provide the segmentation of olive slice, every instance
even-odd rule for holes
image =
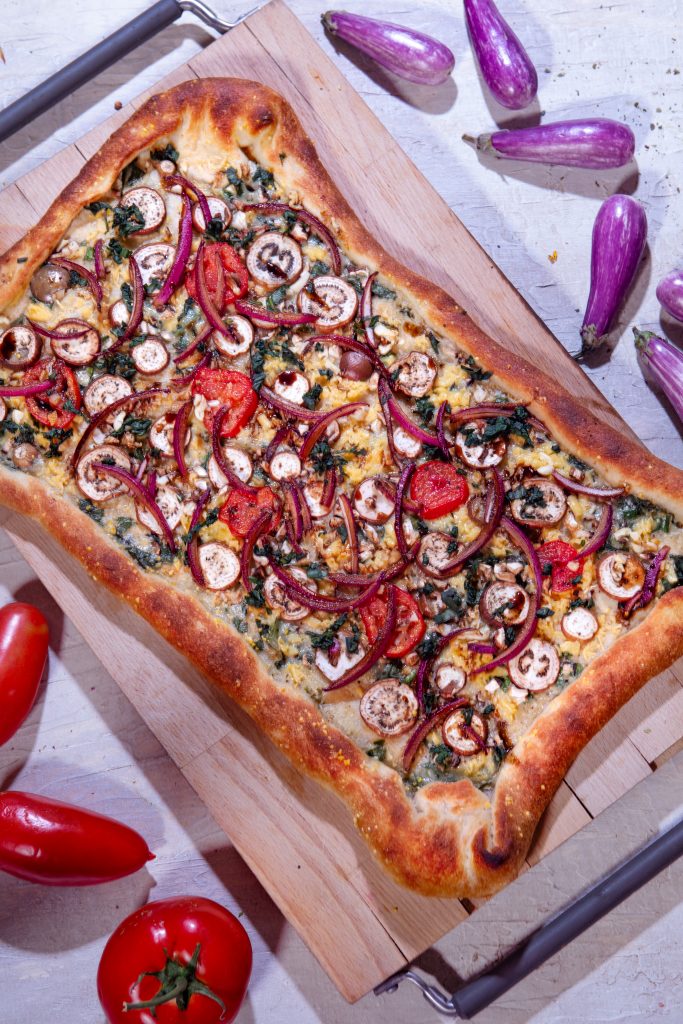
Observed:
[[[471,708],[461,708],[456,710],[445,719],[442,729],[443,740],[451,749],[461,756],[465,757],[480,753],[485,746],[488,735],[488,725],[485,718]],[[474,737],[469,731],[474,732]]]
[[[0,367],[12,370],[21,370],[26,369],[33,365],[40,357],[42,345],[35,333],[30,327],[23,325],[16,325],[5,330],[0,337]]]
[[[60,322],[56,328],[60,333],[60,337],[51,338],[50,343],[53,353],[69,365],[77,367],[88,365],[100,353],[101,341],[98,331],[82,320],[77,318],[69,318]],[[89,328],[86,334],[75,337],[69,337],[71,333],[80,334],[85,328]]]
[[[158,337],[150,336],[142,343],[133,347],[131,353],[134,364],[139,373],[148,376],[159,374],[165,369],[169,362],[169,354],[163,341]]]
[[[365,692],[360,702],[360,714],[367,726],[380,735],[390,737],[401,735],[410,729],[416,720],[419,712],[418,702],[414,692],[409,686],[392,679],[383,679],[375,683]]]
[[[207,589],[217,591],[225,590],[234,584],[240,576],[240,561],[236,554],[225,544],[221,542],[209,542],[200,546],[198,550],[199,562]]]
[[[498,581],[492,583],[483,591],[479,603],[479,609],[482,619],[489,624],[494,626],[517,625],[526,620],[529,608],[529,597],[524,589],[515,583]]]
[[[330,275],[322,275],[313,279],[309,286],[299,293],[298,304],[301,312],[316,317],[315,328],[324,333],[338,330],[351,322],[356,314],[358,306],[358,298],[355,290],[349,283],[338,277]]]
[[[437,370],[435,361],[428,354],[416,351],[412,351],[391,367],[391,372],[395,379],[397,387],[405,394],[414,398],[420,398],[427,394],[431,389],[436,377]]]
[[[125,485],[114,476],[100,472],[93,467],[96,463],[113,461],[115,465],[130,473],[131,465],[130,459],[125,451],[119,445],[104,444],[90,450],[79,460],[76,471],[76,484],[86,498],[92,501],[102,502],[125,493],[127,489]]]
[[[270,230],[258,237],[249,248],[246,260],[247,268],[252,278],[270,290],[275,289],[291,282],[299,276],[303,267],[303,258],[299,244],[292,238]]]
[[[35,299],[50,304],[63,299],[70,285],[71,277],[69,269],[47,262],[35,271],[30,283],[30,290]]]
[[[598,566],[598,582],[601,589],[609,596],[618,601],[624,601],[634,596],[642,589],[645,579],[645,570],[643,564],[634,554],[627,552],[614,552],[603,557]]]
[[[550,642],[534,637],[522,652],[509,662],[508,667],[509,675],[516,686],[531,692],[542,692],[554,684],[558,677],[560,669],[560,663],[558,654],[554,646]]]
[[[120,207],[127,207],[136,206],[143,218],[144,225],[128,234],[142,235],[148,234],[158,229],[164,222],[166,215],[166,205],[160,192],[148,186],[138,186],[127,191],[120,200]]]
[[[130,383],[123,378],[109,374],[105,374],[91,381],[84,394],[83,400],[86,411],[91,417],[100,413],[115,402],[132,394],[133,389]]]
[[[518,522],[531,527],[538,528],[559,523],[566,513],[567,505],[565,494],[559,485],[542,477],[533,477],[524,481],[525,496],[512,499],[511,506],[512,517]]]
[[[280,618],[286,621],[300,621],[309,614],[309,609],[301,605],[293,598],[289,596],[283,583],[272,573],[265,582],[263,590],[265,600],[269,607],[277,612]],[[305,571],[293,566],[289,571],[294,578],[305,584],[309,583]]]
[[[353,497],[353,503],[356,513],[367,522],[374,524],[384,524],[394,514],[395,500],[392,487],[379,477],[368,477],[356,487]]]

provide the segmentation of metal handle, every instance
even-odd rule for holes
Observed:
[[[468,982],[450,996],[437,987],[429,984],[414,970],[401,971],[374,989],[376,995],[396,990],[401,981],[407,980],[418,986],[429,1003],[443,1015],[469,1020],[489,1005],[676,860],[683,855],[683,819],[619,866],[575,901],[545,923],[518,947],[487,972]]]
[[[211,27],[220,32],[225,32],[234,27],[259,8],[255,6],[232,22],[222,20],[200,0],[159,0],[154,5],[114,32],[92,48],[0,112],[0,141],[3,141],[61,100],[176,20],[186,11],[193,13]]]

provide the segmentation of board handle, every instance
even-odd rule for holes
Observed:
[[[402,981],[410,981],[421,989],[426,1000],[442,1015],[469,1020],[515,985],[667,867],[683,855],[683,819],[633,855],[580,897],[542,925],[518,946],[486,972],[468,982],[450,996],[437,986],[428,984],[417,972],[411,969],[399,972],[374,989],[376,995],[394,991]]]
[[[228,31],[256,11],[260,5],[252,8],[232,22],[222,20],[201,0],[158,0],[155,4],[123,26],[0,112],[0,143],[50,108],[176,20],[186,11],[194,14],[211,27],[220,32]]]

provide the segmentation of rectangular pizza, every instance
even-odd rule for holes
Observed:
[[[247,712],[292,761],[341,797],[373,852],[401,883],[424,894],[478,898],[497,891],[519,872],[539,819],[578,751],[639,688],[683,653],[683,474],[600,420],[554,380],[486,336],[450,297],[384,251],[343,199],[289,105],[269,87],[238,79],[203,79],[153,97],[107,141],[31,230],[0,259],[0,502],[37,520],[105,586],[121,597]]]

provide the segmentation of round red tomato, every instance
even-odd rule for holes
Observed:
[[[418,466],[412,477],[410,487],[410,498],[420,506],[420,516],[426,520],[437,519],[455,510],[467,501],[469,494],[467,481],[452,464],[436,460],[431,460]]]
[[[221,312],[236,299],[241,298],[247,293],[249,278],[246,266],[234,248],[226,243],[213,243],[205,246],[203,250],[203,263],[207,286],[214,303]],[[186,275],[185,286],[188,293],[193,299],[197,299],[196,269],[194,268]]]
[[[2,705],[2,714],[0,718],[0,745],[6,742],[17,730],[29,713],[34,703],[47,658],[48,648],[48,626],[43,614],[31,605],[17,602],[5,605],[0,611],[0,701]]]
[[[192,385],[192,394],[202,394],[208,402],[217,401],[220,406],[228,406],[229,411],[223,422],[220,436],[230,438],[235,437],[250,420],[258,405],[258,396],[252,387],[250,377],[238,371],[204,368],[197,372]],[[204,417],[204,426],[211,432],[215,409],[207,408]]]
[[[579,558],[579,552],[570,544],[562,540],[556,540],[545,543],[536,549],[541,564],[562,565]]]
[[[227,1024],[233,1021],[244,999],[252,967],[252,950],[247,932],[234,915],[215,902],[204,898],[186,896],[152,902],[134,912],[119,925],[107,942],[100,961],[97,978],[99,999],[110,1024]]]
[[[280,501],[273,491],[267,487],[256,488],[254,498],[236,490],[229,491],[226,500],[219,513],[219,519],[228,525],[234,535],[241,538],[245,538],[263,510],[272,511],[272,521],[270,527],[270,532],[276,530],[280,524],[282,515]]]
[[[26,399],[27,408],[35,420],[51,428],[65,429],[69,427],[81,405],[81,393],[75,374],[63,361],[55,357],[45,357],[39,361],[25,373],[22,383],[26,385],[43,382],[49,379],[54,380],[54,388],[47,392]]]
[[[552,566],[551,575],[551,592],[556,593],[562,593],[573,589],[582,576],[583,564],[579,553],[573,546],[562,540],[555,540],[544,544],[537,548],[537,553],[542,567],[549,564]]]
[[[387,658],[401,658],[411,652],[421,640],[426,630],[426,624],[415,600],[408,592],[394,586],[397,604],[397,618],[390,645],[386,653]],[[387,616],[388,594],[378,594],[367,604],[361,607],[360,612],[368,641],[371,645],[375,643],[380,629]]]

